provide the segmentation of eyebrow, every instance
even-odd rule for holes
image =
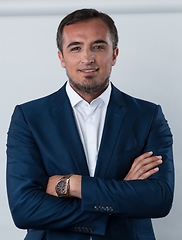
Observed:
[[[72,43],[68,44],[67,48],[68,48],[72,46],[78,45],[82,45],[85,43],[81,42],[75,42],[77,41],[73,42],[70,42]],[[103,40],[97,40],[92,43],[95,44],[103,43],[107,45],[109,44],[105,41]]]
[[[72,42],[66,47],[68,48],[72,46],[79,45],[83,45],[83,43],[81,42]]]
[[[103,40],[97,40],[92,43],[94,44],[103,43],[107,45],[109,44],[105,41]]]

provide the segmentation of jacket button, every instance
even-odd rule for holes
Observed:
[[[111,207],[110,206],[110,211],[113,212],[115,210]]]
[[[77,227],[77,229],[80,233],[82,231],[81,227]]]
[[[110,211],[110,209],[107,205],[106,207],[106,211]]]
[[[103,206],[101,209],[104,211],[106,211],[106,207]]]
[[[93,209],[98,210],[98,207],[96,206],[93,207],[95,208]]]
[[[94,231],[93,228],[89,228],[89,232],[92,233]]]

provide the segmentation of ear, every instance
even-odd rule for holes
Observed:
[[[63,55],[60,50],[59,52],[58,50],[58,56],[60,60],[61,64],[61,66],[64,68],[66,68],[66,66]]]
[[[116,47],[113,54],[112,65],[113,67],[116,63],[116,60],[119,53],[119,49],[117,48]]]

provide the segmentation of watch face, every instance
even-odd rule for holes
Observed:
[[[67,185],[65,181],[61,181],[59,184],[59,192],[63,194],[67,191]]]
[[[62,197],[60,196],[66,195],[67,191],[67,185],[66,181],[63,180],[59,182],[56,187],[56,191],[58,195],[58,196]]]
[[[55,187],[56,192],[59,198],[60,197],[68,197],[69,193],[69,180],[71,176],[71,174],[67,175],[66,175],[60,179]]]

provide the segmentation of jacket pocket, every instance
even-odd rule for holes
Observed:
[[[46,230],[39,230],[29,229],[27,234],[24,240],[43,240],[44,235],[45,237]]]

